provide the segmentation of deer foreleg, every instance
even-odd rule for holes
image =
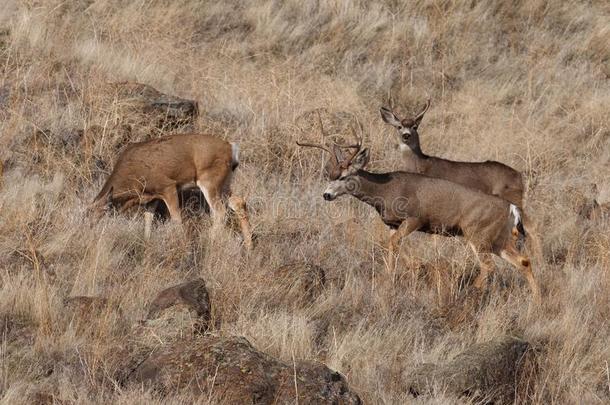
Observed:
[[[401,239],[416,230],[421,226],[421,222],[419,218],[413,217],[405,219],[391,236],[389,241],[388,250],[388,255],[389,263],[394,263],[394,252],[399,246]]]
[[[161,197],[165,203],[169,211],[171,220],[177,223],[182,223],[181,210],[180,211],[179,199],[177,190],[176,185],[172,185],[165,188],[161,194]]]

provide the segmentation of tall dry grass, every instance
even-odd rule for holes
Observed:
[[[144,307],[161,288],[199,275],[210,287],[217,335],[244,335],[259,349],[288,362],[295,358],[316,359],[343,373],[366,403],[442,403],[463,401],[448,395],[412,400],[405,384],[415,365],[449,358],[470,345],[505,333],[525,337],[538,348],[539,369],[524,395],[532,403],[607,403],[610,399],[610,224],[579,219],[576,213],[592,182],[598,184],[600,202],[609,200],[610,150],[610,12],[605,1],[499,1],[477,2],[376,0],[372,1],[176,1],[60,0],[8,2],[0,11],[0,156],[5,168],[0,197],[0,395],[4,404],[31,403],[37,392],[49,392],[67,403],[167,403],[152,394],[118,386],[117,348],[129,343],[129,327],[144,316]],[[521,170],[528,180],[527,212],[540,223],[545,258],[534,264],[544,295],[542,306],[531,308],[528,289],[516,272],[499,260],[484,303],[461,327],[449,328],[442,311],[457,302],[478,266],[462,241],[414,235],[404,243],[396,282],[384,280],[383,242],[388,235],[375,212],[347,198],[324,204],[320,154],[296,148],[295,139],[320,140],[312,110],[324,108],[324,120],[355,114],[365,126],[365,142],[373,149],[372,170],[388,170],[401,168],[392,130],[381,122],[378,111],[390,94],[406,113],[419,109],[427,96],[433,100],[420,131],[425,152],[459,160],[499,160]],[[258,247],[247,255],[234,234],[207,235],[208,218],[197,219],[186,243],[184,230],[167,223],[156,226],[152,241],[144,242],[140,216],[108,217],[94,225],[84,211],[99,189],[116,154],[113,148],[121,135],[115,128],[125,119],[116,104],[100,97],[107,82],[135,79],[171,94],[199,100],[201,114],[194,127],[240,143],[243,157],[232,188],[249,200]],[[309,262],[325,268],[327,282],[318,295],[304,302],[274,283],[274,269],[295,260]],[[81,334],[65,313],[63,298],[75,295],[104,295],[117,304],[127,322],[110,315],[94,320],[93,333]],[[103,136],[87,149],[70,141],[71,130],[94,125],[105,127]],[[168,403],[180,403],[191,398],[171,397]]]

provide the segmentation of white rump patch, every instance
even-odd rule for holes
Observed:
[[[514,225],[517,226],[521,221],[521,216],[518,207],[513,204],[510,204],[510,214],[513,216],[514,220]]]
[[[239,145],[236,143],[231,143],[232,153],[232,161],[233,165],[237,165],[239,162]]]

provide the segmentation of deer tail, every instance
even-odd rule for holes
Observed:
[[[509,214],[512,225],[513,231],[517,239],[517,246],[521,249],[524,245],[527,234],[523,224],[523,216],[521,210],[514,204],[510,204]]]

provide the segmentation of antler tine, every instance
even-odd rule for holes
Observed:
[[[360,134],[357,134],[355,129],[353,125],[350,125],[352,132],[353,135],[356,139],[356,144],[351,147],[355,148],[355,149],[346,161],[347,163],[351,162],[356,155],[360,152],[362,145],[362,141],[363,137],[362,135],[363,131],[363,127],[361,123],[358,119],[359,118],[355,117],[358,125],[360,129]]]
[[[419,114],[418,113],[417,117],[414,119],[417,120],[423,117],[423,116],[427,111],[429,108],[431,103],[431,99],[429,98],[428,97],[426,104],[426,105],[423,111]]]
[[[305,147],[311,147],[320,149],[329,153],[333,154],[330,150],[330,149],[320,144],[306,143],[298,141],[296,141],[296,143],[298,146]]]
[[[318,121],[320,128],[321,133],[323,138],[326,138],[327,135],[325,131],[323,126],[323,122],[321,116],[320,111],[318,108],[317,113]]]
[[[350,124],[351,131],[357,142],[356,144],[346,145],[339,144],[333,141],[333,144],[341,148],[346,149],[356,149],[348,155],[344,160],[343,158],[342,166],[346,167],[360,151],[362,146],[362,136],[357,134],[353,124]],[[363,131],[363,127],[359,120],[354,116],[359,126],[361,134]]]

